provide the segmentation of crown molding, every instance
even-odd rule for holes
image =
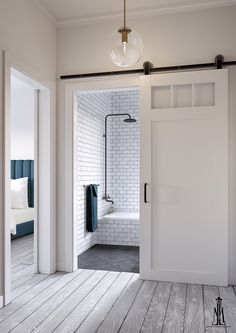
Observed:
[[[127,12],[130,19],[137,19],[154,16],[167,14],[171,14],[185,12],[195,11],[214,8],[224,7],[236,5],[236,0],[209,0],[205,2],[198,2],[189,4],[183,1],[182,4],[180,2],[179,4],[175,3],[164,5],[160,5],[149,7],[144,7],[137,9],[128,10]],[[41,3],[40,0],[34,0],[40,8],[58,28],[69,26],[86,25],[99,23],[110,22],[121,19],[123,16],[123,11],[109,12],[104,14],[92,15],[87,15],[75,17],[70,19],[60,20],[56,20]]]
[[[37,6],[49,19],[54,25],[57,25],[57,21],[53,16],[45,7],[40,1],[41,0],[34,0],[34,2]]]

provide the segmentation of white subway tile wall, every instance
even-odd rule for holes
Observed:
[[[139,246],[139,220],[122,220],[118,219],[110,220],[104,220],[99,221],[98,225],[98,229],[96,230],[97,238],[97,243],[99,244],[120,245]]]
[[[102,220],[102,216],[108,213],[111,209],[111,205],[102,199],[104,192],[104,122],[105,116],[109,113],[129,113],[133,118],[138,119],[136,123],[127,123],[123,122],[124,117],[113,117],[108,120],[108,192],[114,201],[113,210],[118,211],[139,211],[139,94],[137,90],[129,90],[125,91],[81,94],[78,97],[78,109],[76,123],[75,157],[76,161],[75,166],[75,217],[77,232],[77,254],[80,254],[95,244],[135,245],[139,245],[139,220]],[[95,233],[90,233],[86,231],[85,212],[85,190],[83,186],[92,183],[101,185],[98,188],[98,227]]]
[[[108,138],[109,174],[109,185],[108,190],[115,203],[114,208],[116,211],[139,212],[139,94],[138,90],[127,90],[129,91],[114,92],[111,96],[111,107],[112,113],[127,113],[137,120],[135,123],[129,123],[123,122],[124,117],[113,117],[111,121],[112,128],[111,137]]]
[[[87,232],[86,227],[86,220],[85,191],[84,185],[93,184],[99,184],[98,191],[98,217],[100,218],[109,211],[110,204],[106,203],[102,198],[104,191],[104,119],[106,114],[110,113],[110,93],[91,93],[87,94],[82,94],[78,96],[77,128],[75,147],[75,218],[77,230],[77,254],[80,254],[95,244],[96,244],[96,234],[94,233]]]

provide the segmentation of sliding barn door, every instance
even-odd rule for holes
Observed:
[[[140,272],[141,278],[147,279],[219,285],[227,285],[228,281],[228,153],[228,74],[227,70],[208,70],[202,71],[164,74],[141,77],[141,241]]]

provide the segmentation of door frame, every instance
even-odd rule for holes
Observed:
[[[55,198],[56,173],[55,162],[55,83],[44,79],[32,69],[26,66],[6,52],[3,52],[4,64],[4,91],[3,95],[4,103],[4,177],[5,181],[4,200],[4,291],[4,297],[3,306],[11,302],[11,255],[10,226],[8,222],[10,210],[10,169],[9,165],[10,159],[10,138],[11,96],[11,70],[15,69],[34,81],[45,90],[42,97],[36,101],[35,115],[36,135],[38,139],[35,143],[35,147],[37,154],[35,161],[35,174],[37,178],[35,189],[35,193],[36,203],[40,202],[40,205],[36,204],[36,220],[34,226],[36,226],[35,230],[36,240],[34,243],[35,269],[35,273],[44,273],[51,274],[55,272],[56,262],[56,245],[56,232],[55,217],[56,213]],[[45,228],[44,223],[38,224],[38,216],[45,216],[41,211],[48,208],[47,213],[49,218],[49,222]],[[44,151],[43,140],[44,135],[49,143],[46,153]],[[45,176],[49,183],[46,185],[39,180]],[[45,154],[45,158],[49,156],[49,160],[45,166],[42,160]],[[44,132],[43,123],[48,122],[49,126]],[[46,194],[44,199],[43,193],[49,190],[49,203],[47,201],[48,197]],[[49,253],[46,257],[44,248],[48,249]],[[40,238],[37,236],[40,229]],[[40,218],[40,221],[44,219]]]
[[[61,114],[61,118],[63,121],[61,128],[65,140],[63,145],[65,145],[63,154],[60,156],[63,158],[64,164],[61,170],[60,177],[64,177],[63,189],[63,193],[58,200],[65,203],[64,207],[59,208],[59,213],[62,217],[63,223],[60,227],[60,232],[62,236],[64,251],[64,256],[59,264],[60,269],[69,272],[71,272],[77,269],[76,238],[75,232],[74,207],[74,166],[74,148],[75,130],[74,126],[75,114],[75,101],[74,94],[79,91],[98,90],[110,90],[118,88],[132,87],[136,87],[140,89],[140,110],[143,106],[141,97],[142,91],[141,89],[143,76],[137,75],[130,76],[102,78],[90,79],[86,78],[80,79],[72,79],[65,82],[61,81],[58,86],[61,93],[60,98],[60,104],[62,104]],[[148,238],[142,232],[146,227],[144,218],[140,213],[140,223],[141,237]],[[140,203],[143,204],[144,191],[143,184],[140,177]],[[141,256],[140,261],[149,259]],[[146,169],[147,174],[150,167],[147,164]],[[140,123],[146,119],[141,119],[141,112],[140,114]],[[143,149],[143,143],[140,143],[140,148]],[[146,143],[148,142],[148,138],[146,138]],[[144,278],[142,274],[140,278]],[[151,148],[147,146],[146,149]],[[140,126],[146,126],[141,124]],[[143,240],[140,243],[140,247]]]
[[[76,246],[76,237],[75,230],[76,230],[74,214],[74,205],[75,192],[74,185],[75,175],[74,170],[75,152],[74,150],[75,134],[76,105],[77,105],[75,97],[77,93],[85,91],[106,91],[118,89],[130,88],[132,87],[140,89],[140,76],[134,75],[133,77],[129,76],[124,76],[116,78],[109,78],[103,79],[99,78],[95,79],[80,79],[67,82],[64,87],[65,99],[65,122],[64,126],[65,134],[65,162],[66,160],[64,176],[65,174],[65,191],[64,195],[65,201],[65,209],[64,216],[66,216],[66,227],[64,230],[65,257],[64,270],[67,272],[72,272],[76,270],[78,265]]]

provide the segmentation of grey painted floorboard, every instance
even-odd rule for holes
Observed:
[[[15,258],[13,258],[11,263],[12,267],[17,266],[17,265],[22,263],[27,264],[29,265],[34,263],[34,257],[32,253],[28,254],[28,250],[24,255],[19,258],[13,259]]]
[[[28,280],[19,286],[12,290],[12,299],[14,300],[20,296],[25,293],[34,286],[38,284],[42,281],[47,278],[48,275],[44,274],[35,274],[32,278]]]
[[[36,330],[40,325],[44,321],[44,325],[49,316],[55,311],[76,291],[95,273],[90,270],[84,270],[69,283],[57,294],[44,304],[21,324],[21,329],[19,332],[23,331],[26,332],[30,332],[34,329]],[[47,327],[47,332],[49,331]]]
[[[20,257],[20,254],[24,252],[30,252],[30,251],[32,252],[34,246],[33,242],[26,245],[17,247],[14,247],[16,248],[11,247],[11,253],[13,257]]]
[[[12,291],[14,289],[28,280],[34,276],[33,269],[33,265],[29,265],[28,267],[17,274],[15,274],[12,278],[11,283],[11,287]]]
[[[24,264],[20,264],[16,266],[11,268],[11,273],[12,277],[14,277],[20,272],[29,266],[30,265]]]
[[[145,319],[141,330],[141,333],[160,333],[162,332],[163,324],[171,290],[171,283],[165,282],[159,282],[156,289],[152,299]]]
[[[13,252],[20,249],[24,248],[31,247],[33,246],[34,238],[33,239],[33,234],[30,234],[30,235],[22,237],[18,239],[14,240],[11,241],[11,248],[12,252]]]
[[[226,328],[227,333],[235,333],[236,331],[236,295],[234,291],[233,287],[221,287],[219,288],[220,296],[223,300],[223,305],[225,317],[226,324],[230,326]]]
[[[33,272],[33,268],[32,265],[28,265],[24,264],[24,265],[19,265],[15,267],[12,268],[12,275],[11,280],[12,282],[16,281],[21,277],[29,273]],[[17,268],[20,266],[22,268],[17,270]]]
[[[0,331],[1,333],[5,333],[11,331],[15,328],[26,318],[34,311],[39,308],[42,304],[48,300],[57,292],[68,282],[68,278],[70,278],[70,277],[69,273],[68,275],[61,275],[51,286],[51,288],[46,288],[45,290],[41,291],[39,295],[21,307],[7,318],[0,323]]]
[[[119,330],[132,304],[134,300],[142,285],[143,281],[139,279],[139,275],[135,273],[124,290],[104,320],[101,324],[97,331],[97,333],[117,333]]]
[[[86,297],[97,285],[107,273],[106,271],[94,271],[94,273],[69,297],[55,310],[48,316],[48,318],[37,327],[34,332],[41,333],[47,332],[49,333],[54,331],[63,321]]]
[[[16,328],[11,331],[17,333],[22,333],[20,332],[28,333],[32,331],[32,329],[36,328],[50,313],[62,303],[65,298],[73,292],[74,288],[78,287],[81,281],[81,283],[93,272],[83,272],[84,278],[80,279],[82,271],[78,270],[73,273],[65,275],[66,279],[64,282],[66,284],[60,288],[56,293],[38,308],[30,313],[28,317],[21,322]],[[62,283],[62,279],[58,282]]]
[[[110,287],[117,278],[119,276],[119,272],[108,272],[95,288],[91,291],[85,299],[76,307],[60,325],[56,328],[54,332],[67,333],[71,333],[76,331],[76,330],[81,324],[88,315],[93,309]]]
[[[213,321],[213,314],[214,314],[213,310],[216,305],[216,301],[215,300],[219,295],[219,291],[218,287],[212,286],[204,286],[203,291],[204,289],[204,310],[205,318],[206,332],[221,333],[225,333],[227,329],[223,328],[219,328],[215,327],[214,328],[210,327],[209,328],[206,326],[211,326]]]
[[[170,297],[167,310],[166,315],[164,322],[162,333],[172,333],[183,332],[184,326],[185,305],[186,301],[186,284],[177,283],[173,283]]]
[[[20,273],[21,269],[20,270],[21,266],[23,271],[23,265],[32,265],[32,269],[33,268],[34,258],[34,249],[33,234],[30,235],[26,236],[25,236],[18,239],[14,240],[11,241],[11,267],[12,281],[17,278],[16,273]]]
[[[126,286],[129,281],[132,277],[132,274],[122,272],[114,282],[111,287],[102,298],[79,327],[76,332],[81,333],[95,332],[103,321],[117,299]]]
[[[144,281],[144,282],[137,295],[119,331],[121,333],[126,333],[128,332],[133,333],[140,332],[142,325],[149,307],[149,305],[153,296],[157,283],[153,281]]]
[[[189,285],[187,286],[187,290],[186,309],[185,314],[184,333],[200,333],[204,332],[204,324],[203,303],[203,299],[202,286],[200,285]]]
[[[29,290],[16,299],[11,303],[5,307],[0,310],[0,323],[26,304],[31,301],[35,299],[43,290],[45,290],[53,284],[54,284],[54,282],[60,278],[61,278],[62,274],[58,273],[53,275],[52,275],[33,287]]]

